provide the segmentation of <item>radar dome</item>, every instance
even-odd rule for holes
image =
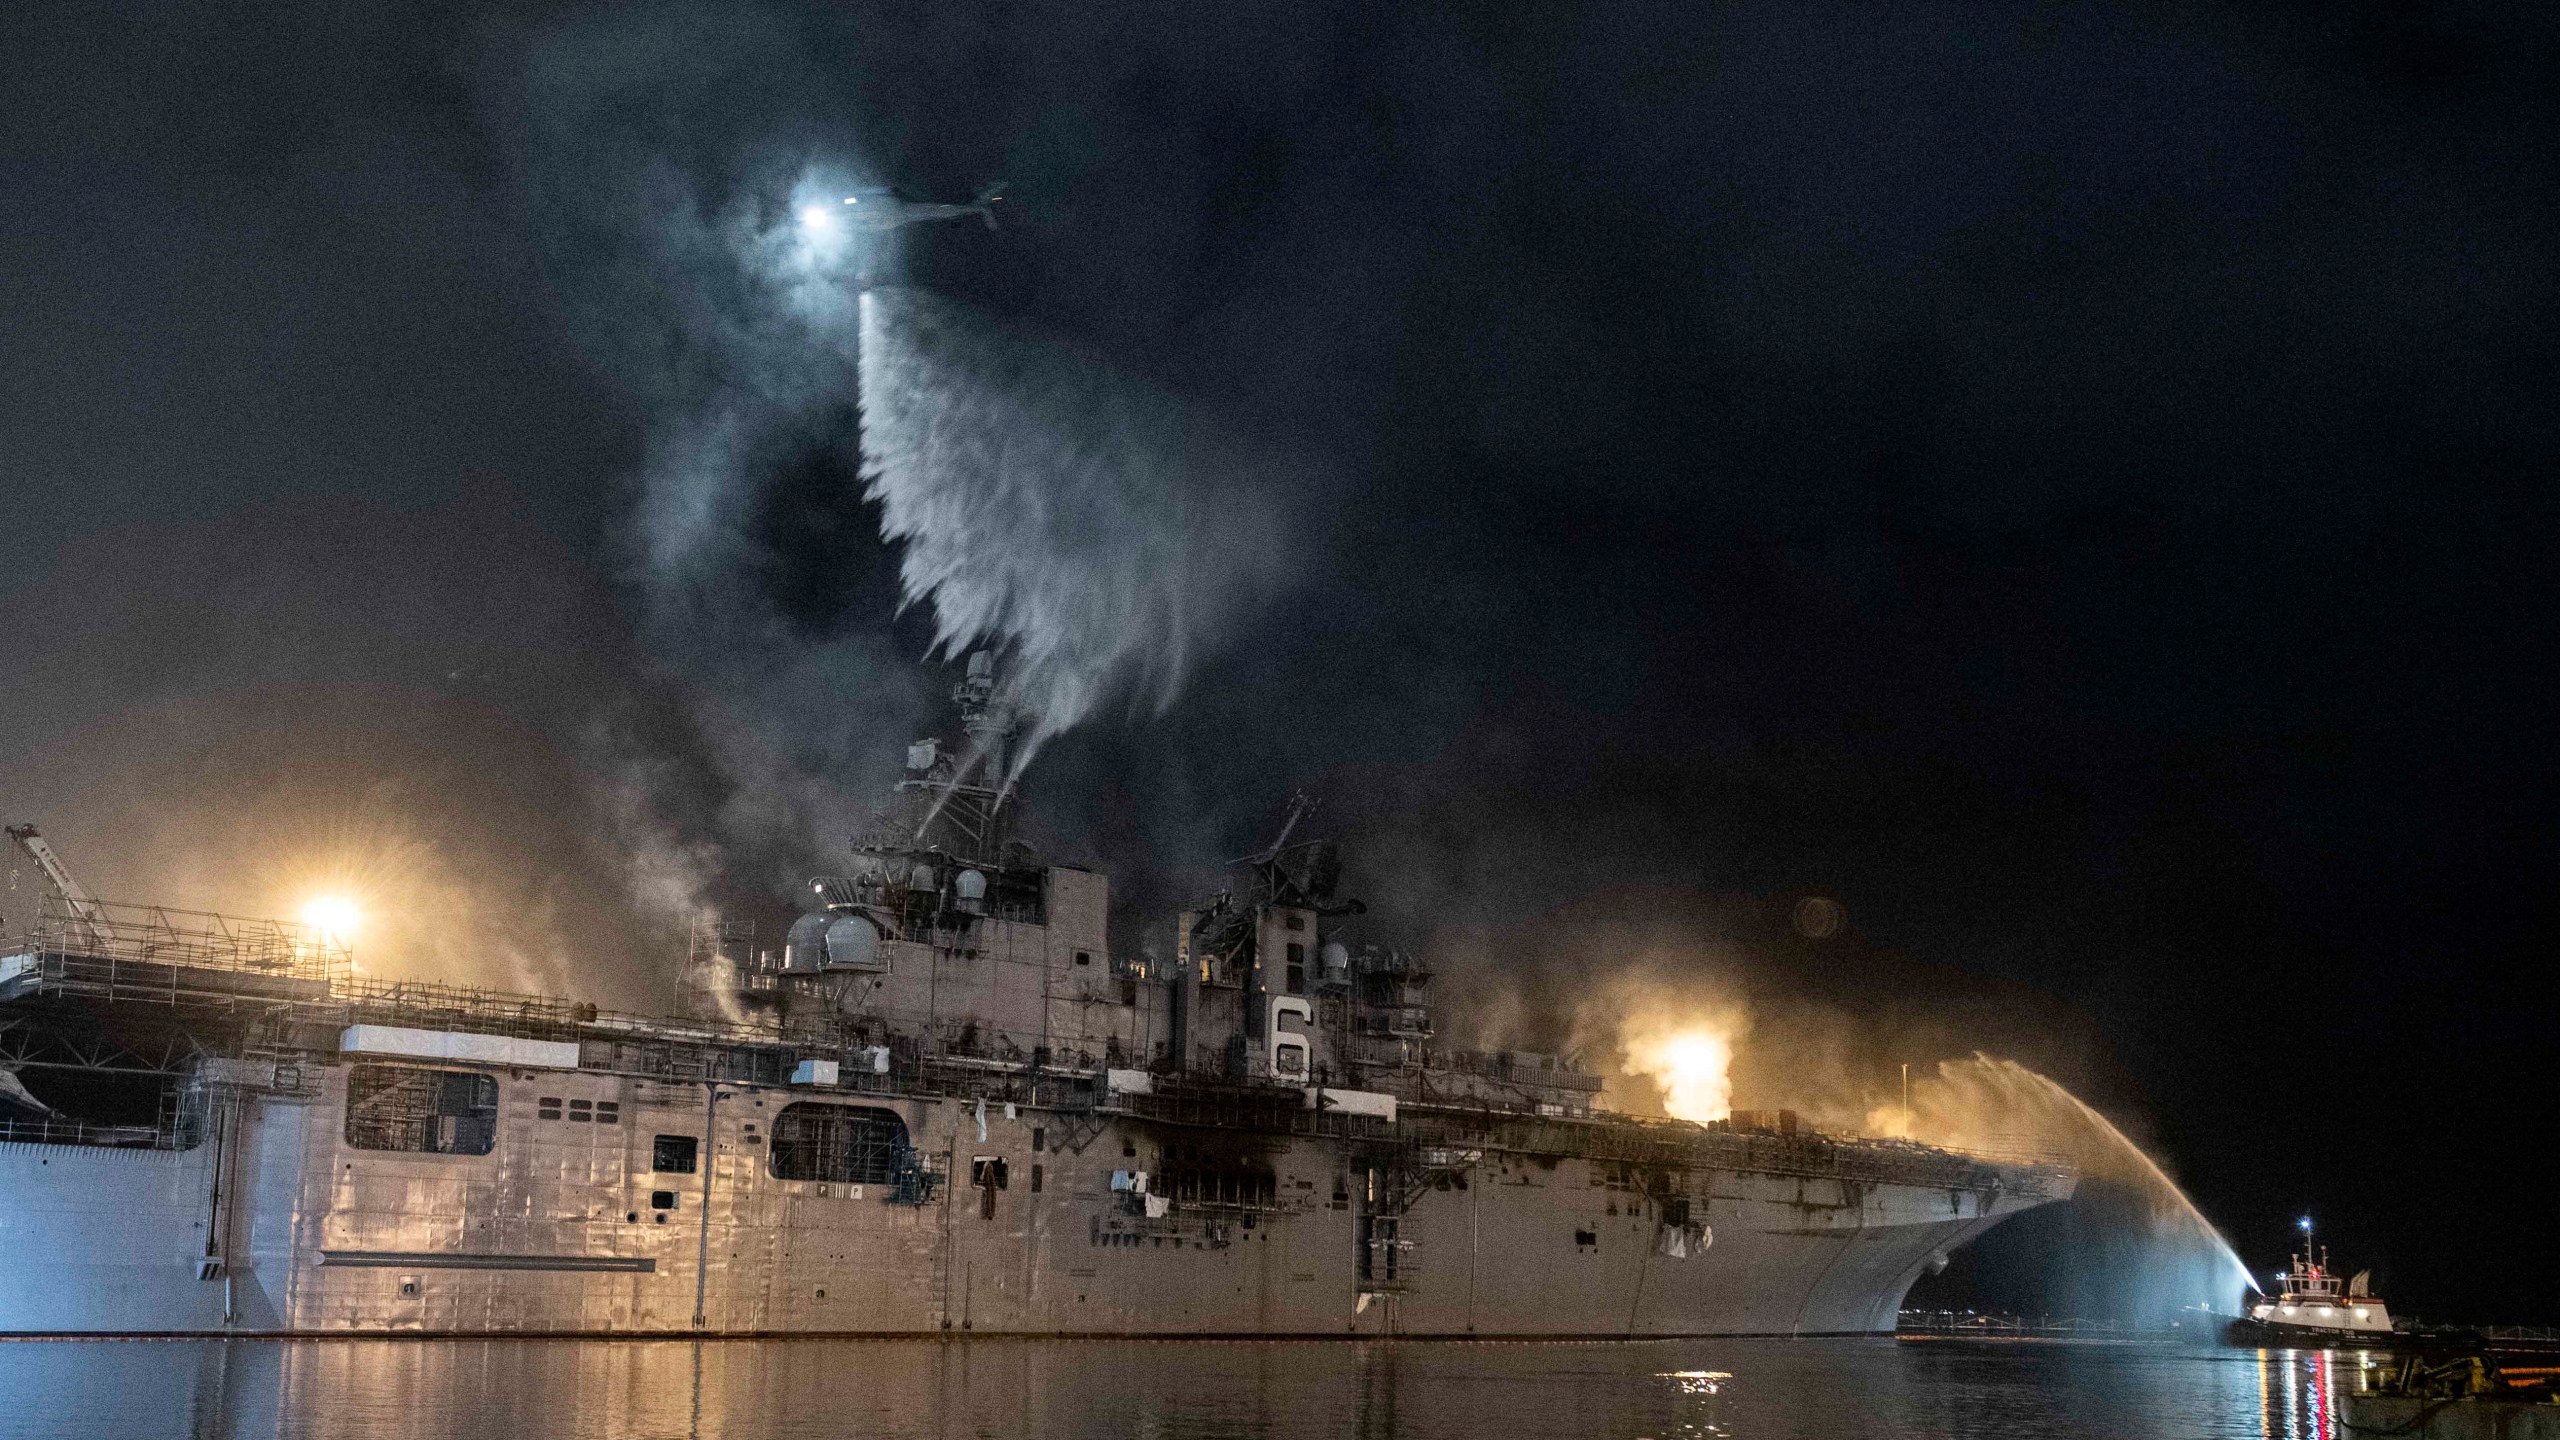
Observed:
[[[836,917],[826,926],[824,942],[825,964],[829,968],[878,969],[880,957],[878,928],[867,918],[857,914]]]

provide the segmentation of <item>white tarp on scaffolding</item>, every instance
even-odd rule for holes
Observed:
[[[574,1070],[579,1066],[579,1046],[571,1042],[543,1041],[459,1031],[434,1031],[375,1025],[353,1025],[342,1031],[341,1048],[344,1053],[384,1055],[530,1068]]]
[[[1390,1094],[1323,1087],[1307,1087],[1304,1091],[1307,1108],[1311,1109],[1373,1116],[1393,1124],[1397,1117],[1397,1098]]]

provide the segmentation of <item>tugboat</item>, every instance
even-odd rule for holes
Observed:
[[[2315,1259],[2311,1219],[2305,1216],[2297,1223],[2302,1236],[2301,1249],[2293,1255],[2279,1296],[2258,1298],[2246,1316],[2231,1321],[2231,1342],[2244,1345],[2357,1343],[2367,1345],[2389,1343],[2396,1331],[2384,1301],[2369,1292],[2370,1270],[2360,1271],[2343,1283],[2330,1267],[2325,1247],[2319,1248]]]

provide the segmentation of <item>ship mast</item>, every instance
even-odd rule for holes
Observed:
[[[1029,715],[1007,695],[996,675],[993,652],[981,650],[968,656],[964,676],[952,692],[966,742],[955,750],[930,737],[908,746],[907,771],[888,814],[857,842],[857,850],[889,853],[938,852],[966,862],[1003,863],[1012,841],[1017,797],[1012,768],[1014,743]]]

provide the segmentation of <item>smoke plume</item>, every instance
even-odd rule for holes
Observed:
[[[1741,1005],[1652,977],[1631,973],[1604,987],[1581,1021],[1584,1034],[1604,1034],[1616,1053],[1621,1078],[1648,1083],[1656,1094],[1661,1112],[1673,1118],[1702,1123],[1726,1118],[1733,1109],[1735,1056],[1750,1035],[1750,1015]]]

